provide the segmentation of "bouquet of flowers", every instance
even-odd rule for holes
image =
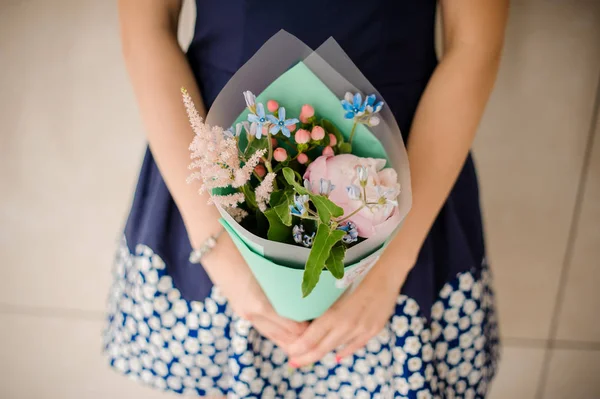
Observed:
[[[322,313],[374,263],[410,208],[410,186],[406,155],[398,127],[380,97],[332,39],[313,52],[296,38],[282,31],[269,40],[234,76],[214,102],[204,122],[199,115],[187,91],[181,91],[195,137],[190,147],[193,173],[188,180],[201,180],[200,192],[210,192],[210,203],[215,204],[223,216],[221,222],[246,260],[276,310],[282,315],[297,320],[313,319]],[[334,69],[333,63],[343,68],[363,90],[356,87]],[[286,56],[276,65],[265,62],[284,49]]]

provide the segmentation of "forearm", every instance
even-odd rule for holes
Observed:
[[[168,26],[147,27],[134,25],[128,21],[127,27],[123,22],[122,29],[124,56],[137,99],[142,119],[152,153],[166,184],[182,215],[193,246],[198,246],[210,235],[218,230],[218,213],[214,207],[207,205],[208,196],[199,196],[197,185],[186,184],[186,178],[190,173],[188,166],[190,162],[189,146],[193,137],[181,98],[180,87],[185,86],[194,99],[201,113],[204,110],[194,77],[184,54],[177,42],[175,30]]]
[[[467,47],[448,52],[434,73],[423,95],[414,119],[408,143],[408,155],[411,172],[413,205],[400,230],[383,256],[392,259],[401,259],[402,269],[395,269],[399,281],[403,281],[405,275],[414,264],[425,239],[433,223],[450,192],[464,164],[473,140],[496,76],[499,56],[495,53],[482,55]],[[392,268],[399,262],[379,262]]]

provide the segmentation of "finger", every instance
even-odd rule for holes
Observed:
[[[266,318],[257,318],[253,325],[258,331],[262,335],[268,339],[272,341],[278,346],[285,350],[298,338],[292,335],[287,332],[283,330],[277,325],[270,320]]]
[[[335,318],[326,312],[325,314],[311,323],[303,334],[290,346],[288,354],[291,358],[296,357],[313,349],[329,332],[335,324]]]
[[[300,367],[314,363],[324,358],[330,352],[352,340],[352,328],[349,326],[335,326],[335,328],[329,330],[329,332],[319,341],[317,345],[310,350],[297,356],[291,358],[289,363],[296,367]]]
[[[309,325],[309,322],[297,322],[290,319],[285,318],[279,315],[273,310],[273,311],[265,314],[265,317],[278,326],[283,330],[288,331],[292,336],[298,337],[303,334]]]
[[[356,336],[347,343],[344,347],[337,351],[336,359],[338,362],[342,359],[353,354],[360,349],[366,346],[368,342],[373,336],[368,334],[361,334]]]

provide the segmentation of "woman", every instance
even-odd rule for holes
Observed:
[[[197,20],[194,38],[186,55],[179,49],[176,36],[181,0],[119,0],[124,55],[150,142],[118,258],[105,343],[112,367],[161,389],[207,397],[359,398],[416,397],[484,397],[496,368],[498,340],[490,280],[484,254],[484,245],[475,171],[469,150],[497,72],[507,13],[507,0],[441,0],[444,33],[444,57],[438,65],[434,49],[435,0],[376,0],[372,1],[308,0],[301,3],[241,0],[197,1]],[[185,184],[192,136],[178,90],[185,85],[202,110],[208,108],[228,79],[272,35],[283,28],[314,48],[332,35],[384,97],[405,136],[412,171],[413,207],[398,235],[358,288],[312,323],[297,323],[277,316],[227,234],[221,236],[216,247],[203,258],[202,266],[189,263],[188,254],[220,230],[217,211],[197,195],[197,187]]]

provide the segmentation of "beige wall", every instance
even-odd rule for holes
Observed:
[[[0,280],[0,398],[168,398],[109,372],[99,354],[104,305],[110,279],[112,253],[129,204],[144,145],[142,128],[120,56],[114,2],[84,0],[0,0],[0,250],[3,276]],[[500,375],[493,388],[492,398],[600,398],[600,317],[600,124],[597,120],[600,67],[600,0],[514,0],[499,80],[476,140],[475,153],[479,166],[491,261],[495,274],[505,348]],[[182,45],[189,41],[194,11],[188,2],[181,31]]]

